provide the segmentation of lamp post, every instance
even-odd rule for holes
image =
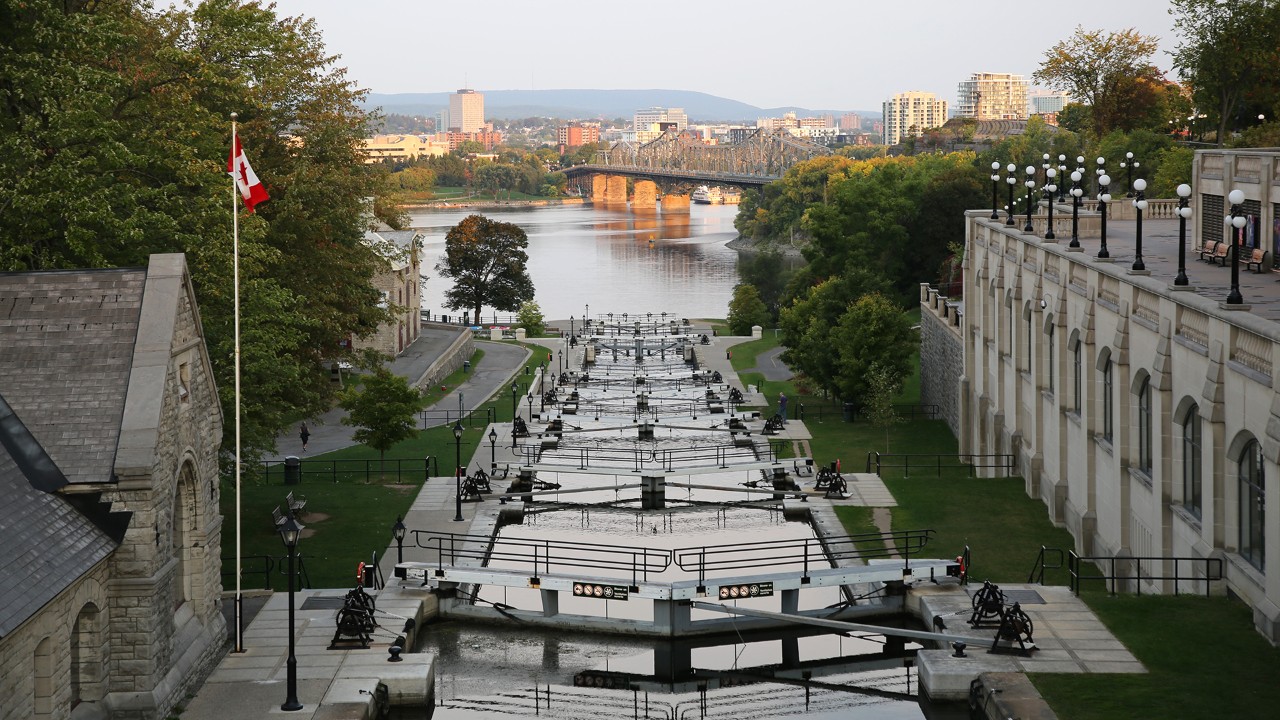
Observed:
[[[1063,153],[1058,156],[1059,163],[1058,168],[1058,174],[1060,178],[1066,178],[1067,176],[1066,156]],[[1065,181],[1059,184],[1058,201],[1061,202],[1065,200]]]
[[[1035,178],[1036,174],[1036,168],[1032,165],[1027,165],[1026,170],[1027,179],[1024,183],[1027,189],[1027,199],[1026,222],[1023,229],[1024,232],[1033,232],[1034,228],[1031,221],[1033,200],[1033,190],[1036,184]]]
[[[1134,191],[1132,175],[1135,168],[1139,167],[1140,163],[1133,161],[1133,152],[1126,152],[1125,156],[1126,160],[1121,163],[1121,167],[1126,169],[1127,175],[1126,181],[1127,185],[1126,197],[1133,197]]]
[[[1082,156],[1077,156],[1076,161],[1076,172],[1080,173],[1082,177],[1083,181],[1085,177],[1085,158]],[[1087,183],[1080,186],[1083,191],[1082,195],[1088,193]]]
[[[1111,201],[1111,196],[1107,191],[1110,181],[1109,175],[1101,174],[1098,179],[1098,185],[1099,193],[1098,197],[1099,203],[1098,208],[1100,215],[1100,249],[1096,257],[1102,259],[1109,258],[1109,253],[1106,243],[1106,227],[1107,211],[1106,204]],[[1103,159],[1099,157],[1100,164]]]
[[[527,398],[529,411],[530,418],[531,416],[531,408],[533,396],[532,392],[528,392]]]
[[[287,567],[288,575],[288,622],[289,630],[288,655],[286,664],[287,672],[287,698],[281,706],[281,711],[297,711],[303,708],[297,697],[297,663],[295,649],[295,605],[294,600],[295,552],[303,526],[296,521],[291,512],[279,532],[287,551],[288,561]]]
[[[1015,163],[1009,163],[1006,168],[1007,175],[1006,180],[1008,187],[1007,219],[1005,225],[1010,226],[1015,226],[1014,216],[1015,212],[1014,193],[1014,187],[1017,182],[1015,175],[1016,167]]]
[[[1068,247],[1071,248],[1079,248],[1080,244],[1078,234],[1078,212],[1083,192],[1080,183],[1082,175],[1079,169],[1071,173],[1072,187],[1070,191],[1072,203],[1072,237]]]
[[[511,386],[512,402],[512,414],[513,418],[512,423],[512,449],[516,450],[516,422],[518,407],[517,401],[519,390],[517,385],[514,381]]]
[[[1047,228],[1044,238],[1048,241],[1056,238],[1053,227],[1054,194],[1057,190],[1057,186],[1055,183],[1056,173],[1056,169],[1049,166],[1046,170],[1046,177],[1047,183],[1044,189],[1044,196],[1047,202]]]
[[[991,220],[999,220],[998,205],[998,187],[1000,163],[994,161],[991,165],[992,172],[991,176],[992,186],[992,195],[993,201]]]
[[[1041,167],[1044,172],[1045,182],[1044,184],[1048,184],[1048,176],[1047,171],[1051,166],[1051,157],[1048,153],[1044,153],[1042,157],[1042,162]]]
[[[1186,224],[1192,213],[1189,197],[1191,193],[1191,187],[1186,184],[1180,184],[1177,189],[1179,199],[1177,212],[1179,219],[1179,239],[1178,272],[1174,282],[1174,286],[1189,286],[1189,280],[1185,271]]]
[[[1132,187],[1136,194],[1133,202],[1136,212],[1135,239],[1135,259],[1131,267],[1132,271],[1139,272],[1146,271],[1142,253],[1142,223],[1143,213],[1148,205],[1144,192],[1146,185],[1145,179],[1139,178],[1134,182]]]
[[[1239,285],[1238,257],[1240,250],[1240,237],[1247,221],[1242,205],[1245,199],[1244,193],[1238,189],[1229,192],[1228,199],[1231,204],[1229,222],[1232,229],[1232,246],[1230,250],[1231,260],[1231,288],[1225,304],[1234,305],[1243,304],[1243,299]]]
[[[462,513],[461,488],[461,479],[463,469],[461,465],[461,441],[463,433],[463,428],[460,421],[453,426],[453,433],[455,440],[455,516],[454,521],[464,521]]]
[[[397,564],[403,564],[403,542],[407,529],[403,522],[403,516],[398,516],[396,521],[392,528],[393,536],[397,544]]]
[[[491,427],[490,433],[488,435],[491,446],[491,475],[496,471],[496,444],[497,436],[496,429]]]
[[[571,314],[571,331],[570,338],[572,338],[576,335],[575,322],[575,318]]]

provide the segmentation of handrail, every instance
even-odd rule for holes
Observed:
[[[314,481],[318,478],[335,483],[342,481],[368,481],[373,475],[404,475],[424,478],[429,477],[432,458],[349,459],[331,460],[309,459],[299,459],[300,481]],[[261,464],[264,480],[269,484],[277,475],[283,484],[286,480],[286,460],[262,460]]]
[[[537,443],[525,443],[519,450],[526,464],[573,467],[583,470],[593,466],[598,467],[611,462],[619,466],[629,466],[633,472],[642,472],[649,463],[659,464],[665,472],[674,472],[678,467],[687,467],[692,460],[707,460],[722,468],[728,468],[731,463],[777,462],[777,448],[770,442],[766,447],[727,445],[722,444],[700,447],[675,448],[659,450],[651,448],[622,448],[602,446],[561,444],[554,448],[543,448]]]
[[[243,555],[241,559],[241,577],[262,575],[262,584],[261,589],[273,589],[273,575],[278,568],[284,568],[288,556],[254,555]],[[298,552],[295,556],[297,562],[295,574],[300,577],[300,588],[304,589],[312,587],[302,554]],[[234,579],[235,556],[223,556],[222,561],[222,569],[221,574],[224,579],[223,586],[228,585],[226,578]],[[244,561],[261,561],[260,569],[247,569],[244,565]],[[279,573],[287,577],[287,572],[281,569]]]
[[[460,560],[486,566],[495,563],[527,565],[532,576],[552,572],[552,568],[587,568],[597,571],[604,569],[629,571],[633,585],[667,569],[671,562],[671,551],[640,547],[554,540],[538,540],[413,530],[415,544],[419,547],[437,552],[437,569],[442,571],[445,565],[458,565]]]
[[[1064,551],[1059,548],[1051,548],[1041,545],[1035,564],[1028,576],[1027,582],[1044,585],[1044,575],[1046,570],[1056,570],[1064,568]],[[1055,564],[1049,564],[1047,558],[1051,553],[1057,558]]]
[[[1120,581],[1136,581],[1136,595],[1142,595],[1142,581],[1163,581],[1172,580],[1174,584],[1174,595],[1179,595],[1179,582],[1205,582],[1205,596],[1211,596],[1213,582],[1223,580],[1221,558],[1209,558],[1170,556],[1079,556],[1072,550],[1068,555],[1068,569],[1071,577],[1070,586],[1073,593],[1078,595],[1083,580],[1104,580],[1108,585],[1109,594],[1117,595]],[[1173,574],[1152,575],[1143,573],[1144,562],[1150,569],[1153,565],[1162,567],[1166,563],[1172,563]],[[1082,563],[1091,562],[1100,568],[1106,565],[1111,572],[1092,575],[1081,573]],[[1201,576],[1188,575],[1181,572],[1182,563],[1200,564],[1204,564]],[[1132,563],[1132,572],[1118,570],[1117,563]]]
[[[860,534],[842,537],[807,538],[739,543],[711,546],[678,548],[672,551],[677,566],[686,571],[697,571],[700,582],[705,580],[709,571],[755,569],[802,563],[805,578],[810,574],[811,566],[836,567],[842,561],[902,557],[905,568],[909,569],[911,557],[919,554],[935,533],[932,529]]]
[[[941,477],[944,469],[951,470],[966,466],[968,477],[975,477],[975,469],[995,469],[1003,471],[1007,477],[1014,475],[1017,469],[1016,455],[1008,454],[915,454],[883,453],[871,451],[867,453],[866,468],[867,473],[873,472],[877,475],[882,475],[882,468],[904,468],[904,477],[910,477],[910,471],[913,465],[912,458],[917,459],[913,466],[917,468],[927,468],[931,466],[936,470],[936,476]],[[943,465],[943,459],[953,459],[961,465]],[[902,463],[887,463],[884,459],[903,459]],[[983,462],[991,458],[991,463]]]

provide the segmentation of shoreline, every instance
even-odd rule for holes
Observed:
[[[572,205],[578,205],[587,204],[584,198],[548,198],[547,199],[531,200],[524,199],[519,200],[468,199],[455,202],[445,201],[438,201],[427,203],[408,203],[397,206],[407,211],[417,211],[439,209],[478,208],[486,209]]]

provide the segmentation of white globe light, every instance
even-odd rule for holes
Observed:
[[[1183,219],[1188,219],[1192,216],[1193,212],[1191,207],[1178,208],[1178,213]]]
[[[1050,184],[1046,186],[1047,191],[1051,194],[1057,191],[1057,187],[1056,184]]]
[[[1144,199],[1136,202],[1135,205],[1139,211],[1145,211],[1148,206],[1148,201]]]
[[[1235,205],[1243,203],[1245,198],[1244,194],[1241,190],[1237,189],[1230,192],[1228,198],[1231,204]]]
[[[1133,161],[1132,164],[1133,167],[1136,168],[1140,167],[1140,162],[1137,161]]]
[[[1105,164],[1105,158],[1100,156],[1096,159],[1096,163],[1101,166]]]
[[[1048,153],[1044,153],[1042,157],[1043,160],[1048,160],[1050,159],[1050,155]]]
[[[1029,179],[1025,181],[1025,186],[1029,189],[1033,188],[1035,185],[1035,181],[1033,180]]]
[[[1009,163],[1006,168],[1008,172],[1013,173],[1016,169],[1016,165],[1013,163]]]
[[[1055,168],[1050,168],[1046,170],[1047,177],[1051,178],[1056,177],[1057,172]]]
[[[1082,156],[1077,156],[1076,160],[1077,164],[1081,164],[1081,165],[1085,162],[1085,158]]]
[[[1076,187],[1078,188],[1073,188],[1071,192],[1073,196],[1077,198],[1082,197],[1083,193],[1083,189]]]
[[[1009,176],[1008,178],[1007,176],[1007,184],[1012,185],[1016,184],[1016,180],[1013,176]]]
[[[1036,169],[1033,165],[1028,165],[1025,170],[1027,175],[1033,175],[1036,173]]]
[[[991,169],[994,171],[998,171],[1000,167],[1000,163],[998,162],[993,162],[991,165]]]
[[[1126,158],[1128,159],[1132,159],[1133,157],[1133,153],[1131,152],[1127,152],[1126,154]]]
[[[1228,216],[1224,217],[1224,225],[1227,226],[1231,226],[1232,222],[1232,218],[1231,216]]]
[[[1145,180],[1141,178],[1134,180],[1133,187],[1135,190],[1140,192],[1146,190],[1147,184]]]
[[[1103,174],[1099,179],[1099,183],[1104,186],[1110,185],[1110,179],[1108,175]]]
[[[1246,224],[1246,218],[1243,216],[1234,216],[1231,221],[1232,226],[1237,229],[1242,229]]]
[[[1079,182],[1082,177],[1080,171],[1073,171],[1070,177],[1073,182]]]
[[[992,181],[995,182],[999,180],[999,175],[997,174],[992,174],[991,177]]]
[[[1059,154],[1058,158],[1060,162],[1065,162],[1066,158],[1065,154]]]
[[[1183,183],[1178,186],[1176,192],[1179,197],[1189,197],[1191,193],[1191,187],[1187,184]]]
[[[1106,203],[1110,203],[1113,197],[1108,193],[1103,193],[1099,198],[1102,202]]]

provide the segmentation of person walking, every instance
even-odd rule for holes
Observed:
[[[779,393],[778,405],[779,409],[778,413],[781,417],[784,425],[787,418],[787,396],[783,393]]]
[[[307,450],[310,434],[309,429],[304,421],[300,426],[300,436],[303,453]]]

